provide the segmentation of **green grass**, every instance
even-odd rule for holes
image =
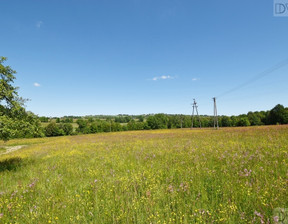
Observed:
[[[179,130],[137,131],[51,138],[14,140],[5,144],[13,145],[17,144],[29,146],[9,154],[0,156],[0,223],[262,223],[273,223],[273,209],[278,208],[288,208],[288,126],[272,126],[270,127],[238,128],[227,128],[216,131],[208,129],[198,130]]]

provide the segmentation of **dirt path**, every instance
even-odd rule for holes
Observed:
[[[10,153],[14,151],[16,151],[26,146],[27,145],[20,145],[16,146],[7,146],[3,148],[7,148],[5,149],[7,150],[1,153],[0,151],[0,155],[2,155]]]

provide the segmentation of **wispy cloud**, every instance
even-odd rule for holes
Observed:
[[[36,87],[40,87],[41,85],[38,83],[36,81],[33,85]]]
[[[192,78],[192,81],[198,81],[200,79],[198,78]]]
[[[160,80],[172,79],[176,78],[169,75],[167,76],[164,75],[162,76],[155,77],[151,80],[155,81]]]
[[[43,22],[41,21],[37,21],[36,26],[38,29],[42,27],[41,26],[43,25]]]

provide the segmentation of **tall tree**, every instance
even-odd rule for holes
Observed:
[[[6,57],[0,57],[0,78],[1,76],[0,85],[0,98],[1,112],[6,114],[8,110],[15,106],[19,103],[19,99],[16,87],[13,87],[12,82],[13,84],[15,78],[14,74],[17,73],[9,67],[11,66],[5,66],[2,64],[6,61]]]
[[[268,118],[269,124],[278,124],[276,123],[283,124],[287,124],[288,122],[288,111],[286,110],[285,109],[283,105],[277,104],[269,113]]]
[[[18,88],[13,86],[14,81],[16,72],[9,66],[5,66],[3,63],[8,59],[4,57],[0,57],[0,120],[0,139],[6,141],[11,138],[22,137],[35,137],[42,136],[43,134],[38,118],[32,113],[26,111],[23,106],[25,101],[20,97],[17,92]]]

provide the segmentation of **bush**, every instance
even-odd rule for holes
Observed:
[[[65,124],[61,124],[60,123],[59,128],[62,129],[65,135],[71,135],[73,132],[73,128],[72,124],[68,123],[63,123]]]
[[[45,135],[48,137],[57,136],[61,136],[65,135],[65,134],[64,130],[59,127],[55,122],[52,122],[48,124],[45,128]]]

